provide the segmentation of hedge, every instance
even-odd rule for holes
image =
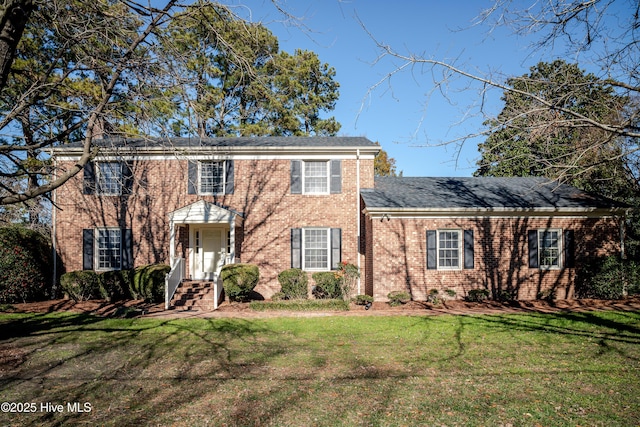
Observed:
[[[282,271],[278,276],[278,280],[281,286],[281,291],[285,298],[286,299],[308,299],[308,276],[302,269],[295,268]]]
[[[92,299],[103,299],[111,301],[126,299],[144,299],[145,301],[158,303],[164,301],[165,276],[170,270],[170,266],[163,264],[153,264],[141,266],[130,270],[107,271],[100,274],[90,270],[84,271],[76,271],[64,274],[60,280],[62,289],[66,296],[77,301]]]
[[[49,291],[53,273],[52,250],[48,241],[42,234],[30,229],[15,226],[0,228],[0,303],[14,303],[44,300],[49,296]]]
[[[65,296],[76,301],[84,301],[92,299],[100,299],[103,295],[100,288],[100,277],[96,272],[89,270],[85,271],[75,271],[63,274],[60,280],[60,284]]]
[[[312,275],[312,277],[315,282],[315,286],[312,291],[314,296],[319,299],[340,299],[343,297],[342,282],[341,277],[334,272],[331,271],[327,272],[317,272]]]
[[[576,293],[579,298],[614,299],[619,299],[629,295],[640,294],[640,266],[632,260],[623,260],[618,256],[612,256],[600,258],[587,265],[577,281]]]
[[[164,301],[165,293],[165,278],[171,269],[169,265],[163,264],[152,264],[138,267],[133,270],[130,292],[133,299],[143,299],[149,302],[160,302]]]
[[[238,263],[240,264],[228,264],[224,266],[221,271],[221,275],[223,282],[223,287],[226,295],[230,300],[237,301],[244,301],[248,300],[252,292],[259,280],[259,271],[257,265]]]

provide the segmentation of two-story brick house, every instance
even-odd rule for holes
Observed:
[[[622,207],[565,186],[555,187],[534,179],[491,180],[474,178],[439,181],[433,179],[391,178],[374,180],[374,158],[380,147],[363,137],[262,137],[258,138],[159,139],[97,140],[100,152],[84,171],[54,193],[54,245],[67,271],[86,269],[101,271],[153,263],[182,264],[182,278],[211,281],[222,262],[247,262],[259,266],[261,278],[256,291],[267,299],[280,289],[276,275],[287,268],[298,267],[310,272],[332,270],[341,260],[360,266],[362,276],[355,292],[372,294],[377,300],[386,300],[388,291],[407,290],[419,301],[432,289],[454,289],[460,298],[473,288],[515,291],[517,298],[533,299],[542,291],[564,289],[560,297],[571,297],[577,262],[620,250],[616,216]],[[79,159],[82,147],[72,144],[53,149],[56,173],[62,173]]]
[[[96,140],[101,152],[76,178],[55,192],[54,235],[55,245],[67,271],[83,269],[104,270],[125,268],[150,263],[172,263],[177,259],[184,259],[186,279],[212,279],[220,260],[257,264],[260,268],[261,279],[256,291],[267,298],[279,290],[276,274],[293,266],[312,272],[332,269],[341,261],[358,262],[360,206],[360,189],[373,187],[373,160],[380,147],[365,138],[271,138],[162,139]],[[79,159],[81,146],[71,144],[54,150],[55,168],[61,173]]]

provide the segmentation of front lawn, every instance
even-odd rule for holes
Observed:
[[[602,312],[512,315],[283,318],[254,320],[226,319],[157,320],[145,319],[110,319],[74,314],[0,314],[0,401],[13,403],[13,408],[3,405],[0,425],[58,425],[291,426],[389,425],[512,426],[640,426],[640,312]],[[8,409],[35,409],[33,413],[4,412]]]

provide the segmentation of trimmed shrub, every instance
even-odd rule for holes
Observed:
[[[357,305],[365,305],[369,303],[373,303],[374,299],[373,296],[360,294],[353,298],[354,303]]]
[[[343,297],[342,282],[341,277],[334,272],[317,272],[312,275],[313,280],[315,281],[315,285],[311,293],[318,299],[340,299]]]
[[[582,276],[578,281],[576,289],[576,295],[580,298],[613,299],[619,299],[629,295],[640,293],[640,266],[631,260],[623,260],[618,256],[609,256],[597,260],[586,267]]]
[[[245,301],[249,299],[251,293],[259,281],[259,271],[257,265],[238,263],[240,264],[228,264],[224,266],[221,271],[221,275],[223,282],[223,287],[226,295],[230,300],[237,301]]]
[[[488,290],[486,289],[474,289],[470,290],[465,298],[465,300],[472,302],[480,302],[488,299],[490,294]]]
[[[107,271],[100,274],[100,292],[102,298],[111,301],[116,301],[126,299],[130,297],[130,294],[132,270],[116,270],[114,271]]]
[[[84,301],[92,299],[98,299],[102,297],[102,294],[100,288],[100,277],[96,272],[89,270],[85,271],[75,271],[64,274],[61,276],[60,281],[61,287],[65,295],[75,301]]]
[[[51,246],[45,237],[36,231],[20,227],[1,227],[0,232],[0,303],[14,303],[43,300],[47,298],[49,286],[51,284],[53,267]]]
[[[170,266],[165,264],[152,264],[136,267],[133,271],[131,283],[130,294],[133,299],[144,299],[145,301],[158,303],[164,301],[165,285],[165,275],[170,272]]]
[[[447,288],[446,289],[445,287],[444,292],[447,296],[451,298],[455,298],[457,294],[455,290]]]
[[[278,280],[281,286],[281,291],[284,295],[285,299],[308,299],[308,276],[303,270],[294,268],[282,271],[278,276]]]
[[[253,310],[260,311],[278,310],[310,312],[313,311],[323,311],[327,310],[336,311],[349,311],[349,302],[342,300],[335,299],[327,300],[299,300],[273,301],[251,301],[250,306]]]
[[[387,296],[389,299],[389,304],[392,306],[398,306],[400,305],[405,304],[411,300],[411,296],[406,292],[402,291],[391,291]]]

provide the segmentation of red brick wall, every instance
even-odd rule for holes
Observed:
[[[59,209],[55,213],[57,249],[67,271],[82,269],[82,228],[116,226],[133,229],[134,253],[134,265],[169,262],[169,213],[202,199],[223,205],[243,214],[242,228],[236,232],[237,255],[242,262],[258,264],[262,278],[256,290],[266,298],[280,290],[276,274],[290,267],[290,228],[319,226],[342,229],[342,260],[357,263],[357,230],[358,200],[356,184],[356,160],[342,160],[342,193],[318,196],[290,194],[290,160],[235,160],[234,194],[222,196],[200,196],[187,194],[187,160],[138,160],[132,165],[135,177],[132,194],[126,197],[82,195],[82,173],[57,190],[56,199]],[[373,160],[361,160],[361,187],[373,187]],[[189,237],[185,228],[179,232],[176,247],[178,256],[185,255]],[[58,162],[58,169],[62,171],[74,162]]]
[[[414,300],[425,300],[430,289],[437,289],[442,296],[446,288],[456,291],[456,298],[464,298],[470,289],[483,288],[496,292],[508,290],[515,293],[519,300],[535,299],[541,292],[554,290],[557,299],[573,298],[576,275],[585,263],[597,256],[619,253],[618,227],[614,219],[580,218],[492,218],[413,219],[369,220],[368,225],[372,232],[371,250],[373,263],[367,263],[369,280],[373,285],[373,295],[376,300],[387,300],[387,294],[392,291],[405,291],[410,293]],[[426,231],[438,229],[470,229],[474,231],[474,270],[463,269],[452,271],[426,270]],[[533,269],[528,266],[527,230],[546,228],[574,229],[575,245],[575,268],[551,269]]]

